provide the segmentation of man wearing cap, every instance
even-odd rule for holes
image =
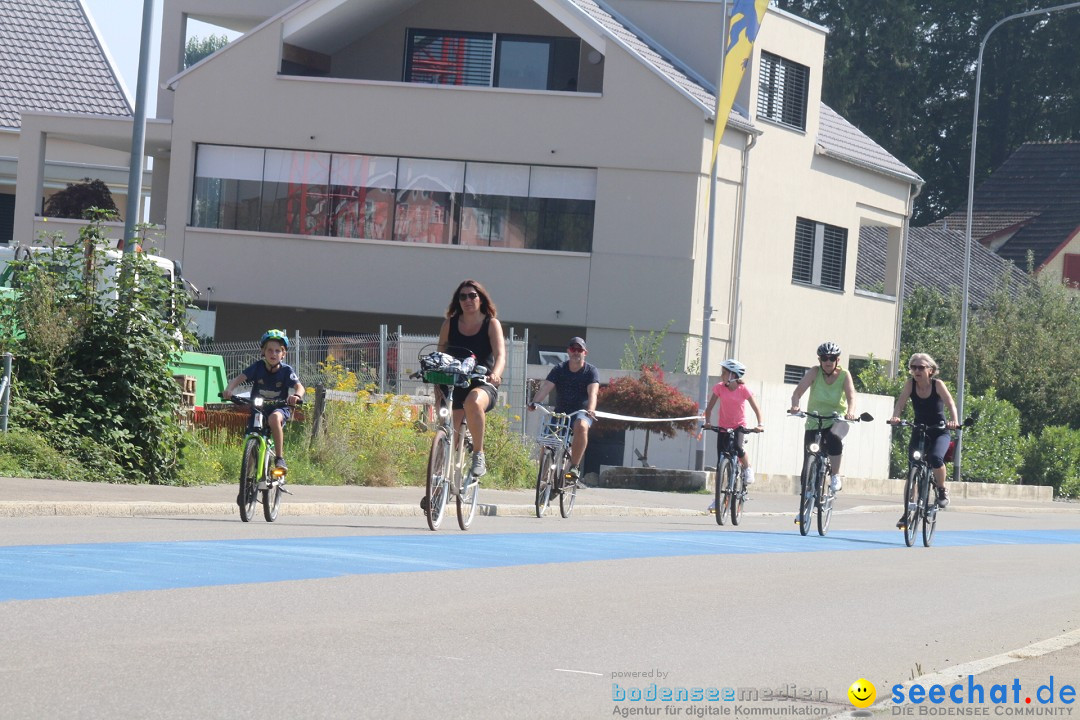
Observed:
[[[586,362],[587,350],[585,341],[580,337],[572,337],[568,344],[569,360],[553,368],[537,390],[529,407],[530,411],[545,399],[553,388],[557,391],[554,412],[559,413],[572,413],[583,409],[586,413],[577,415],[574,421],[574,429],[571,450],[571,468],[566,478],[578,481],[581,475],[581,462],[587,445],[589,428],[594,421],[599,385],[599,375],[596,367]]]

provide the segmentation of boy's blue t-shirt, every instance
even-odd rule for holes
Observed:
[[[290,390],[299,383],[296,373],[288,364],[281,363],[276,371],[272,372],[267,369],[265,361],[259,360],[243,371],[243,375],[252,383],[252,396],[258,395],[267,400],[284,400],[288,398]]]

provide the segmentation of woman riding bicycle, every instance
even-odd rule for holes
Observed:
[[[925,353],[914,353],[909,360],[909,367],[912,377],[904,386],[896,401],[893,414],[888,423],[897,424],[910,398],[914,409],[914,423],[928,426],[925,440],[926,460],[932,469],[939,508],[945,508],[949,503],[949,493],[945,484],[946,472],[944,460],[951,438],[949,430],[958,428],[956,405],[948,389],[941,380],[937,379],[938,365],[931,356]],[[909,454],[918,445],[920,430],[913,430],[909,446]],[[904,513],[898,523],[898,528],[907,524],[907,507],[905,502]],[[944,407],[948,408],[950,420],[946,421]]]
[[[757,418],[757,431],[763,430],[762,414],[753,394],[745,384],[744,376],[747,368],[734,359],[727,359],[722,364],[721,379],[712,389],[704,415],[705,424],[709,424],[709,420],[714,406],[719,404],[715,426],[724,429],[732,429],[746,426],[745,404],[749,403]],[[749,486],[755,479],[743,446],[743,436],[740,432],[730,436],[726,433],[717,433],[717,450],[718,462],[732,442],[741,466],[744,484]],[[708,508],[709,512],[715,511],[715,498]]]
[[[464,280],[455,290],[447,310],[440,332],[438,349],[458,359],[466,359],[471,353],[476,359],[476,363],[488,367],[487,382],[473,381],[469,388],[454,388],[452,401],[454,426],[459,427],[464,416],[472,438],[474,452],[471,465],[471,474],[478,478],[486,473],[486,461],[484,451],[485,414],[495,407],[498,388],[505,362],[505,345],[500,322],[496,318],[496,306],[482,285],[474,280]]]
[[[817,348],[819,366],[808,369],[793,392],[789,413],[799,413],[800,399],[809,387],[810,391],[807,406],[808,412],[824,415],[840,413],[848,420],[855,420],[855,392],[851,374],[838,364],[842,349],[836,342],[826,341]],[[848,428],[848,424],[825,421],[821,428],[827,430],[823,435],[832,470],[830,482],[832,491],[837,492],[842,488],[840,473],[843,446],[843,438]],[[813,442],[818,422],[807,418],[804,446]]]

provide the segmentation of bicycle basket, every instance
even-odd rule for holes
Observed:
[[[457,379],[457,376],[451,373],[434,370],[428,370],[423,373],[423,380],[428,383],[444,385],[454,385]]]

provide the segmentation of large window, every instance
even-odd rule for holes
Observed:
[[[761,52],[757,108],[758,116],[805,131],[808,92],[809,86],[809,68],[772,54],[765,52]]]
[[[797,217],[796,224],[792,278],[794,282],[842,291],[844,287],[847,240],[847,229],[824,224]]]
[[[406,82],[529,89],[575,91],[577,87],[580,39],[572,38],[412,29],[408,31],[404,78]]]
[[[199,227],[406,242],[590,252],[595,211],[596,169],[486,163],[202,145],[198,146],[191,225]]]

